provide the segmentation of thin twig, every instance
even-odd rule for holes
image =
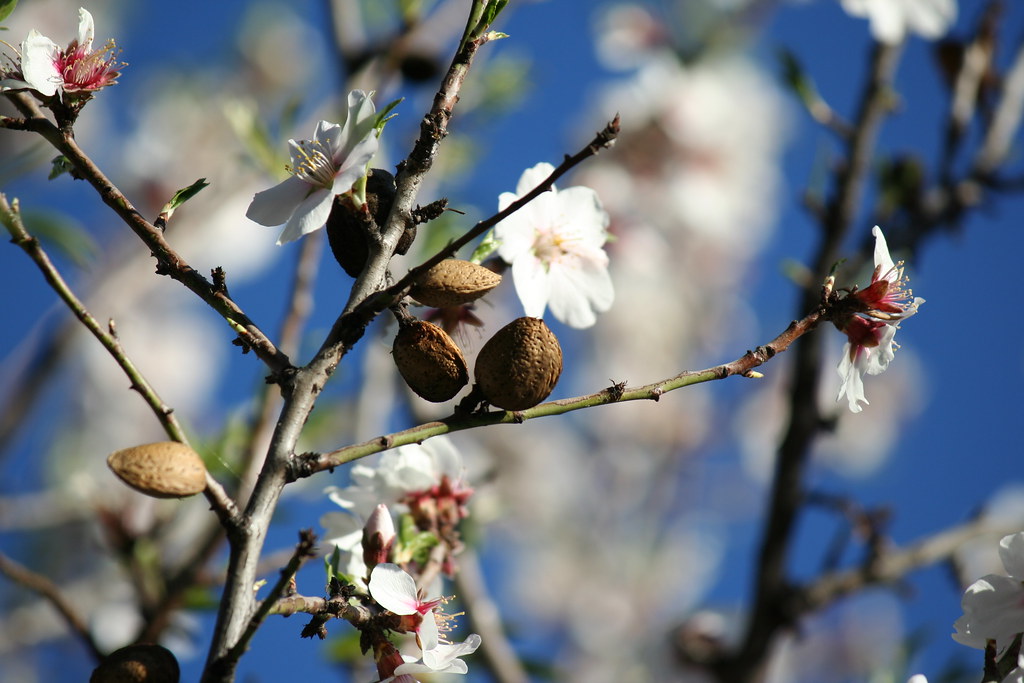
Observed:
[[[100,342],[131,381],[131,388],[137,391],[151,409],[171,440],[187,444],[187,437],[175,417],[171,408],[167,406],[127,355],[116,336],[112,321],[109,326],[109,332],[104,330],[70,288],[37,240],[28,233],[21,219],[16,199],[12,206],[4,194],[0,193],[0,220],[11,234],[13,243],[20,247],[36,264],[50,285],[75,316]],[[237,514],[235,504],[216,480],[207,472],[207,484],[204,493],[223,524],[233,523]]]
[[[789,410],[790,422],[778,452],[769,506],[761,536],[761,546],[756,568],[754,595],[746,633],[739,648],[711,664],[709,671],[723,682],[753,679],[765,662],[776,632],[793,624],[792,586],[786,570],[797,517],[803,501],[803,478],[809,452],[823,424],[817,405],[822,361],[822,335],[811,334],[798,347],[794,361]],[[846,162],[837,174],[834,192],[822,216],[821,242],[811,271],[815,278],[824,278],[838,259],[840,247],[855,220],[866,182],[880,126],[891,105],[892,85],[902,46],[876,44],[872,57],[871,74],[862,94],[853,134],[849,139]],[[798,310],[809,310],[818,296],[813,287],[804,289]]]
[[[102,172],[80,147],[72,135],[63,132],[42,113],[32,96],[26,93],[6,92],[7,98],[26,116],[25,129],[39,134],[69,160],[78,177],[84,178],[95,189],[102,199],[148,247],[158,263],[157,272],[169,276],[185,285],[222,316],[232,328],[245,348],[250,348],[277,375],[286,375],[291,369],[291,362],[263,333],[260,329],[222,289],[217,288],[201,274],[189,265],[166,241],[164,233],[143,217],[127,198]]]
[[[299,533],[300,539],[289,562],[285,568],[281,570],[279,578],[269,593],[259,605],[242,635],[229,652],[228,657],[238,659],[248,647],[249,643],[263,621],[270,612],[279,599],[286,595],[299,569],[309,558],[315,556],[316,546],[316,537],[312,530],[306,529]]]
[[[25,587],[40,595],[52,604],[65,620],[74,635],[81,640],[93,658],[97,663],[101,661],[104,655],[93,638],[84,619],[77,612],[70,601],[65,598],[57,585],[47,578],[32,571],[0,553],[0,572],[16,583]]]
[[[815,328],[827,313],[822,309],[817,309],[801,320],[792,322],[785,331],[769,343],[747,352],[741,357],[731,362],[698,371],[684,371],[672,377],[637,387],[616,385],[591,394],[546,402],[525,410],[512,412],[499,410],[472,414],[456,413],[445,419],[431,422],[324,453],[303,453],[295,459],[289,471],[289,481],[309,476],[375,453],[411,443],[419,443],[434,436],[494,424],[518,424],[531,419],[556,415],[607,404],[641,400],[659,400],[662,395],[687,386],[734,376],[751,376],[752,371],[789,347],[796,340]]]
[[[869,586],[896,582],[906,577],[911,571],[947,560],[968,541],[983,535],[1013,533],[1021,530],[1021,521],[1011,522],[985,517],[944,530],[900,549],[891,548],[882,553],[868,566],[828,573],[817,578],[797,590],[797,599],[803,611],[809,612],[820,608],[850,594]]]
[[[516,654],[505,633],[497,606],[488,594],[478,556],[472,549],[466,548],[459,556],[459,570],[455,576],[457,595],[465,607],[471,623],[471,629],[481,635],[481,651],[485,662],[492,675],[498,683],[528,683],[529,676]]]

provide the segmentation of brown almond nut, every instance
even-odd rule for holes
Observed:
[[[479,352],[475,366],[475,379],[480,391],[489,403],[509,411],[523,410],[534,406],[548,397],[556,384],[561,373],[563,357],[560,345],[554,334],[540,318],[521,317],[502,328],[491,337]]]
[[[468,382],[468,366],[460,349],[443,329],[429,322],[416,320],[402,323],[394,340],[392,352],[394,361],[402,377],[415,393],[428,401],[443,402],[453,398]]]
[[[178,683],[180,679],[180,668],[175,657],[168,649],[156,644],[135,644],[121,648],[108,655],[94,671],[89,679],[90,683]]]
[[[197,494],[205,490],[207,470],[200,456],[191,448],[181,443],[168,441],[146,444],[116,451],[107,458],[108,467],[127,485],[150,496],[161,498],[180,498]]]
[[[446,259],[428,270],[410,290],[411,297],[423,305],[439,308],[459,306],[472,302],[496,287],[501,281],[501,276],[485,267],[468,261],[456,259]]]

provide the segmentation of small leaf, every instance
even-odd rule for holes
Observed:
[[[498,16],[508,3],[508,0],[494,0],[489,3],[485,11],[484,24],[485,26],[489,26]]]
[[[171,217],[175,210],[202,190],[209,185],[205,178],[201,178],[192,184],[177,191],[169,201],[165,204],[160,213],[160,217],[166,221]]]
[[[379,136],[387,122],[398,115],[396,114],[388,116],[405,98],[400,98],[390,103],[379,112],[376,120],[375,127]]]
[[[493,229],[485,235],[483,240],[480,244],[474,251],[469,260],[474,263],[480,264],[500,247],[501,241],[495,238]]]
[[[811,109],[822,100],[814,81],[810,78],[800,62],[792,51],[782,48],[777,52],[782,70],[782,79],[808,109]]]
[[[439,543],[439,539],[433,532],[421,531],[417,528],[412,516],[408,514],[404,514],[400,517],[398,539],[394,551],[395,555],[394,560],[400,564],[412,560],[422,564],[428,561],[431,550]]]
[[[205,178],[200,178],[192,184],[177,191],[170,201],[165,205],[164,210],[170,211],[174,211],[184,203],[190,199],[203,189],[209,185]]]
[[[66,156],[61,155],[54,158],[51,162],[51,169],[47,180],[52,180],[72,170],[73,166],[70,161]]]
[[[17,4],[17,0],[0,0],[0,21],[5,20],[14,10]]]
[[[22,214],[27,230],[49,248],[67,258],[78,267],[85,267],[94,262],[100,251],[96,242],[84,227],[63,213],[31,211]]]

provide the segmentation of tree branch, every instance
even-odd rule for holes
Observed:
[[[751,680],[763,665],[777,631],[793,624],[792,591],[786,567],[797,515],[803,500],[803,476],[809,452],[823,424],[817,404],[822,361],[821,335],[812,334],[798,347],[795,359],[789,410],[790,422],[778,452],[769,506],[761,539],[761,547],[756,568],[754,596],[746,634],[739,648],[711,665],[710,671],[721,681]],[[881,123],[890,108],[892,86],[902,47],[877,43],[874,48],[870,76],[862,95],[853,133],[848,142],[846,163],[837,174],[834,193],[822,216],[821,243],[811,270],[816,277],[824,278],[838,259],[841,244],[852,225],[862,196]],[[799,310],[809,310],[818,295],[812,287],[804,289]]]
[[[785,331],[770,342],[746,353],[734,361],[699,371],[685,371],[666,379],[633,388],[618,384],[591,394],[546,402],[525,410],[512,412],[500,410],[469,414],[456,412],[452,416],[439,421],[428,422],[414,427],[325,453],[305,453],[297,456],[289,470],[288,480],[292,481],[315,474],[372,454],[411,443],[418,443],[435,436],[493,424],[517,424],[536,418],[562,414],[595,406],[639,400],[659,400],[662,395],[687,386],[734,376],[751,376],[752,371],[789,347],[792,343],[815,328],[827,314],[826,308],[820,307],[801,320],[792,322]]]
[[[97,663],[101,661],[104,655],[93,638],[84,619],[77,612],[69,600],[64,597],[57,585],[47,578],[15,562],[0,552],[0,572],[16,583],[25,587],[40,595],[54,606],[67,623],[73,634],[81,640],[93,658]]]
[[[143,241],[157,261],[157,273],[167,275],[182,283],[227,320],[246,348],[251,348],[276,376],[289,372],[292,366],[287,356],[276,347],[225,292],[217,288],[173,250],[165,238],[164,233],[144,218],[114,184],[108,179],[79,146],[71,134],[65,134],[43,114],[32,97],[28,93],[6,92],[5,94],[26,118],[25,129],[39,134],[70,161],[78,177],[85,179],[97,191],[101,198]]]
[[[4,194],[0,193],[0,220],[11,234],[13,243],[21,248],[37,265],[50,285],[75,316],[107,350],[131,381],[131,388],[138,392],[149,406],[171,440],[189,444],[186,435],[174,416],[172,409],[166,405],[145,378],[128,357],[116,336],[113,321],[109,325],[110,332],[105,331],[72,291],[37,240],[28,234],[21,219],[16,200],[12,206]],[[226,525],[234,524],[237,514],[235,504],[216,480],[207,472],[205,495],[222,523]]]

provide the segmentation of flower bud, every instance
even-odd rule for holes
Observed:
[[[369,518],[364,528],[362,540],[363,556],[367,569],[371,571],[376,565],[388,562],[391,549],[396,537],[396,532],[389,508],[384,504],[378,504]]]

